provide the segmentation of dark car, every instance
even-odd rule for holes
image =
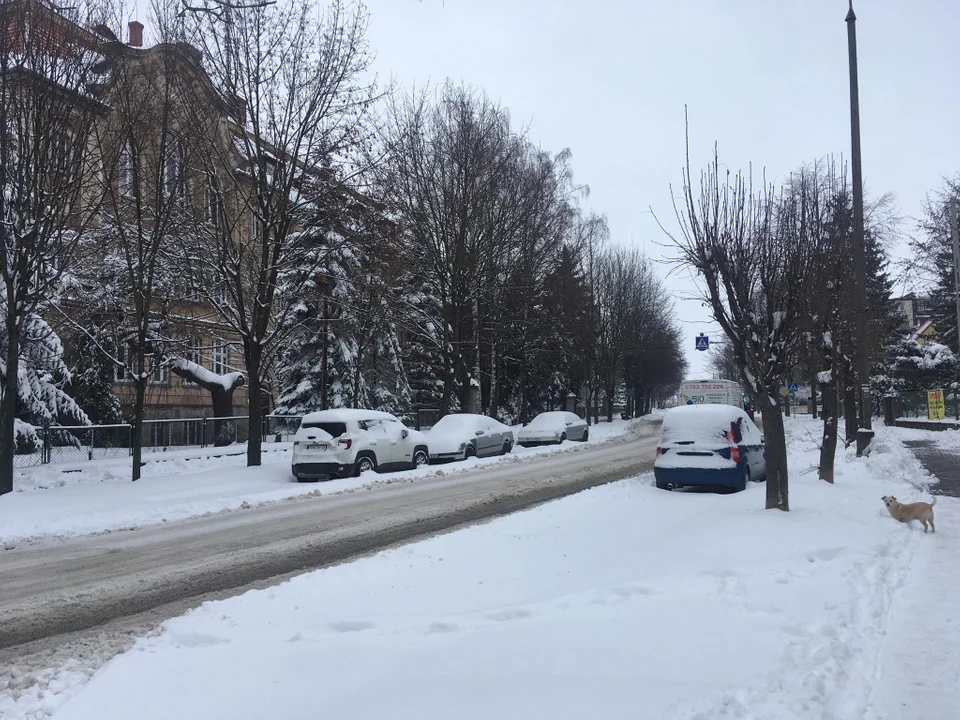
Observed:
[[[683,406],[672,409],[664,416],[661,438],[654,467],[656,487],[669,490],[686,487],[713,487],[721,489],[742,490],[750,480],[758,481],[765,478],[764,444],[760,431],[744,410],[734,406],[716,404]]]

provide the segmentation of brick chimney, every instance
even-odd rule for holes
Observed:
[[[138,21],[134,20],[129,22],[128,26],[129,30],[129,36],[128,45],[132,47],[142,47],[143,43],[143,35],[144,25]]]

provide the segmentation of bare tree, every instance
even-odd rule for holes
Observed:
[[[811,231],[811,217],[818,214],[803,192],[776,199],[770,187],[756,192],[747,177],[720,175],[717,157],[701,175],[699,195],[694,189],[688,161],[684,172],[683,205],[674,209],[681,229],[679,237],[668,233],[679,251],[678,260],[694,268],[705,284],[702,295],[732,346],[738,364],[743,366],[749,387],[761,403],[767,479],[766,507],[789,510],[788,472],[783,419],[779,410],[778,395],[798,348],[805,338],[803,320],[809,312],[808,302],[821,238]],[[792,184],[804,190],[808,181],[803,172]]]
[[[378,177],[380,189],[389,206],[395,210],[410,233],[409,264],[430,280],[435,294],[437,316],[422,315],[423,325],[418,334],[429,337],[441,356],[443,392],[439,409],[444,413],[456,406],[469,407],[473,390],[480,382],[480,339],[494,289],[502,277],[500,270],[518,226],[519,187],[517,183],[518,159],[524,152],[523,140],[512,133],[506,112],[477,91],[448,84],[442,86],[434,103],[426,92],[411,96],[391,107],[391,128],[387,140],[392,150]]]
[[[184,238],[197,234],[187,168],[192,158],[188,151],[194,109],[185,105],[183,99],[192,99],[188,89],[204,80],[194,59],[180,47],[164,41],[145,51],[114,42],[105,44],[105,57],[98,69],[106,78],[97,93],[109,109],[91,136],[102,162],[102,220],[87,245],[92,275],[111,274],[111,283],[99,283],[112,289],[111,306],[97,309],[115,317],[114,329],[119,356],[113,360],[133,387],[132,480],[139,479],[147,384],[155,374],[165,373],[171,354],[179,349],[180,341],[173,321],[175,297],[189,295],[190,286],[182,281],[179,251]],[[166,5],[155,3],[152,21],[162,42],[173,36]]]
[[[0,257],[0,280],[2,284],[3,382],[0,406],[0,494],[12,491],[14,442],[21,354],[32,339],[24,335],[26,324],[40,313],[52,299],[77,244],[97,208],[83,195],[96,164],[87,138],[103,108],[88,93],[99,42],[79,25],[92,17],[91,7],[81,2],[69,10],[58,10],[41,2],[5,3],[0,10],[4,31],[0,40]]]
[[[321,14],[310,0],[280,0],[274,4],[250,4],[240,7],[221,2],[185,9],[182,36],[200,51],[200,59],[223,103],[221,121],[198,116],[196,123],[205,130],[196,148],[204,163],[207,227],[191,253],[191,263],[216,280],[217,292],[207,295],[223,321],[240,337],[248,386],[250,434],[247,451],[248,465],[260,465],[264,385],[271,363],[292,327],[275,319],[292,315],[300,296],[307,263],[319,269],[325,255],[301,226],[311,207],[322,203],[330,185],[316,181],[332,162],[350,162],[365,139],[365,121],[376,98],[375,86],[365,80],[372,58],[365,36],[369,15],[362,4],[333,0]]]

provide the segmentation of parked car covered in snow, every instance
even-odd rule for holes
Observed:
[[[539,414],[517,432],[517,443],[523,446],[534,446],[548,444],[561,443],[566,440],[586,441],[589,436],[589,431],[586,421],[572,412],[558,411],[547,411]]]
[[[675,488],[698,486],[743,490],[749,481],[765,479],[764,443],[760,431],[742,408],[720,404],[680,406],[670,410],[664,415],[661,437],[654,466],[655,480],[658,488],[671,490]]]
[[[428,444],[424,434],[405,427],[398,418],[388,413],[357,409],[335,409],[311,413],[304,416],[294,439],[291,473],[300,481],[332,479],[356,475],[368,470],[410,469],[429,462]]]
[[[511,428],[490,417],[474,414],[459,413],[443,416],[426,434],[432,460],[461,460],[475,456],[481,457],[491,455],[509,453],[514,444],[514,435]]]

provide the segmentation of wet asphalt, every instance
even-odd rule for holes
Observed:
[[[935,495],[943,495],[953,497],[960,497],[960,453],[939,448],[934,440],[911,440],[904,441],[904,445],[910,448],[925,469],[939,479],[939,483],[930,487],[930,492]]]

